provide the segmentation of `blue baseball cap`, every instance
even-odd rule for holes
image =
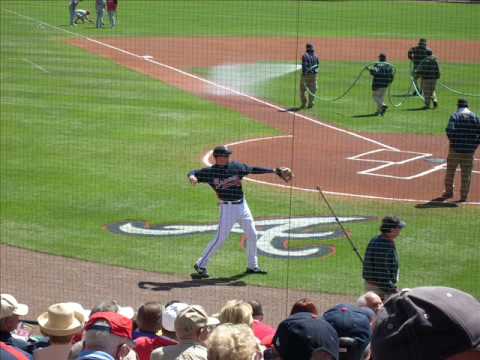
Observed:
[[[310,360],[314,351],[322,351],[328,353],[336,360],[339,358],[339,339],[337,333],[333,327],[326,321],[309,312],[300,312],[292,315],[280,323],[274,336],[273,341],[273,345],[283,360]]]

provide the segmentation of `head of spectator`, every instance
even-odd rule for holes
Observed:
[[[368,291],[368,292],[360,296],[357,300],[357,306],[362,307],[369,308],[375,312],[376,315],[383,307],[383,302],[380,297],[379,295],[372,291]]]
[[[137,312],[137,316],[136,321],[138,329],[137,328],[136,333],[155,334],[162,328],[162,314],[164,310],[163,305],[158,302],[147,302],[139,307]]]
[[[367,311],[353,305],[347,304],[339,304],[334,307],[323,314],[323,318],[335,329],[340,339],[340,360],[361,360],[365,350],[370,342],[371,336],[371,328],[370,323],[375,314],[369,309]]]
[[[162,329],[162,334],[167,337],[173,339],[177,339],[175,328],[175,321],[179,313],[188,307],[189,305],[185,303],[175,301],[173,302],[167,303],[163,312],[162,315],[161,325]]]
[[[105,301],[98,304],[92,308],[90,315],[92,315],[98,312],[112,312],[117,313],[129,319],[133,319],[135,315],[135,312],[133,308],[128,306],[120,306],[117,301],[113,300],[109,301]]]
[[[175,332],[180,343],[186,340],[190,340],[199,343],[204,344],[214,327],[219,324],[218,319],[208,316],[207,312],[199,305],[190,305],[179,313],[175,321]]]
[[[315,315],[318,315],[318,310],[313,301],[307,298],[303,298],[301,299],[300,299],[293,305],[291,310],[290,315],[292,315],[299,312],[309,312]]]
[[[82,331],[84,318],[79,316],[74,305],[70,303],[60,303],[49,306],[47,312],[42,313],[37,319],[42,335],[49,336],[51,344],[65,344],[69,343],[74,335]]]
[[[262,304],[258,301],[254,300],[252,300],[248,302],[252,308],[252,315],[253,319],[261,321],[263,320],[264,316]]]
[[[207,344],[208,350],[208,360],[261,360],[263,357],[259,344],[250,327],[245,324],[237,324],[225,323],[227,324],[222,324],[215,328],[209,337]]]
[[[219,319],[221,323],[226,323],[239,324],[243,323],[251,327],[253,322],[252,312],[253,312],[252,308],[250,304],[242,300],[229,300],[222,308],[219,315]]]
[[[104,353],[117,360],[121,360],[126,358],[130,352],[132,344],[132,335],[133,325],[132,320],[114,312],[97,312],[91,316],[89,320],[85,325],[85,333],[84,348],[77,359],[90,359],[93,355],[103,359]]]
[[[389,298],[384,305],[384,309],[379,313],[373,335],[371,344],[373,357],[377,360],[424,359],[447,359],[453,356],[457,359],[468,358],[469,352],[479,348],[480,340],[480,302],[469,294],[456,289],[445,287],[421,287],[412,289],[405,289]]]
[[[383,237],[391,241],[394,241],[398,235],[399,235],[401,230],[406,226],[406,223],[402,221],[402,220],[395,216],[385,216],[382,220],[382,222],[380,228],[380,232],[382,233]]]
[[[20,321],[20,317],[28,314],[29,309],[27,305],[19,303],[12,295],[8,294],[1,294],[0,297],[1,301],[0,316],[0,332],[5,333],[9,333],[16,329]]]
[[[312,356],[318,359],[339,360],[339,338],[334,328],[326,321],[309,312],[299,312],[292,315],[280,323],[273,340],[273,345],[280,358],[284,360],[311,360]]]

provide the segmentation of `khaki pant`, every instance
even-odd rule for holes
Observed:
[[[427,106],[429,106],[431,101],[435,101],[436,103],[437,99],[435,89],[436,87],[437,79],[426,79],[422,78],[421,82],[421,86],[423,93],[425,104]]]
[[[381,87],[383,88],[378,88],[374,90],[373,89],[372,95],[373,99],[377,106],[377,111],[380,112],[382,111],[382,106],[384,106],[386,105],[384,101],[387,89],[387,87]]]
[[[454,151],[453,147],[450,147],[447,159],[447,164],[445,180],[445,192],[449,193],[453,193],[453,186],[456,169],[459,165],[461,169],[461,189],[460,191],[461,199],[466,199],[470,190],[471,176],[473,168],[473,161],[474,153],[459,153]]]
[[[300,81],[300,98],[302,107],[305,107],[307,104],[307,99],[305,94],[308,88],[308,105],[313,107],[315,100],[315,96],[317,88],[316,74],[309,74],[305,75],[302,75]]]

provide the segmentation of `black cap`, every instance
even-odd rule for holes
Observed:
[[[405,227],[406,223],[399,219],[398,217],[394,216],[387,216],[382,219],[382,223],[380,229],[381,232],[388,232],[394,229],[399,228],[401,229]]]
[[[328,353],[336,360],[339,358],[339,339],[336,330],[325,320],[307,312],[300,312],[292,315],[280,323],[274,336],[273,341],[273,345],[283,360],[310,360],[311,356],[314,351],[322,351]]]
[[[468,106],[468,101],[465,99],[458,99],[457,104],[457,105],[459,108],[462,107],[468,107],[469,105]]]
[[[427,42],[428,41],[424,38],[420,38],[419,40],[419,44],[426,44]]]
[[[471,295],[456,289],[445,287],[421,287],[412,289],[405,289],[389,298],[378,315],[372,338],[371,346],[375,360],[434,359],[445,359],[451,356],[477,347],[480,343],[480,302]]]
[[[213,152],[213,156],[216,157],[226,157],[230,155],[233,152],[226,147],[227,146],[222,145],[214,148]]]
[[[307,51],[309,49],[314,50],[314,45],[310,43],[307,43],[306,46]]]
[[[386,60],[386,58],[387,58],[385,53],[380,53],[379,55],[379,59],[382,60]]]

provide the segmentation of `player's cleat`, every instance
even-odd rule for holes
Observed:
[[[382,105],[381,109],[378,115],[380,116],[384,116],[385,112],[387,111],[388,107],[387,105]]]
[[[438,101],[434,100],[433,101],[433,107],[435,110],[438,106]]]
[[[209,278],[209,276],[208,272],[206,268],[199,267],[198,264],[194,264],[194,269],[198,275],[198,277],[203,278]]]
[[[255,267],[257,268],[247,268],[245,272],[247,274],[254,274],[265,275],[269,272],[259,269],[261,268]]]

